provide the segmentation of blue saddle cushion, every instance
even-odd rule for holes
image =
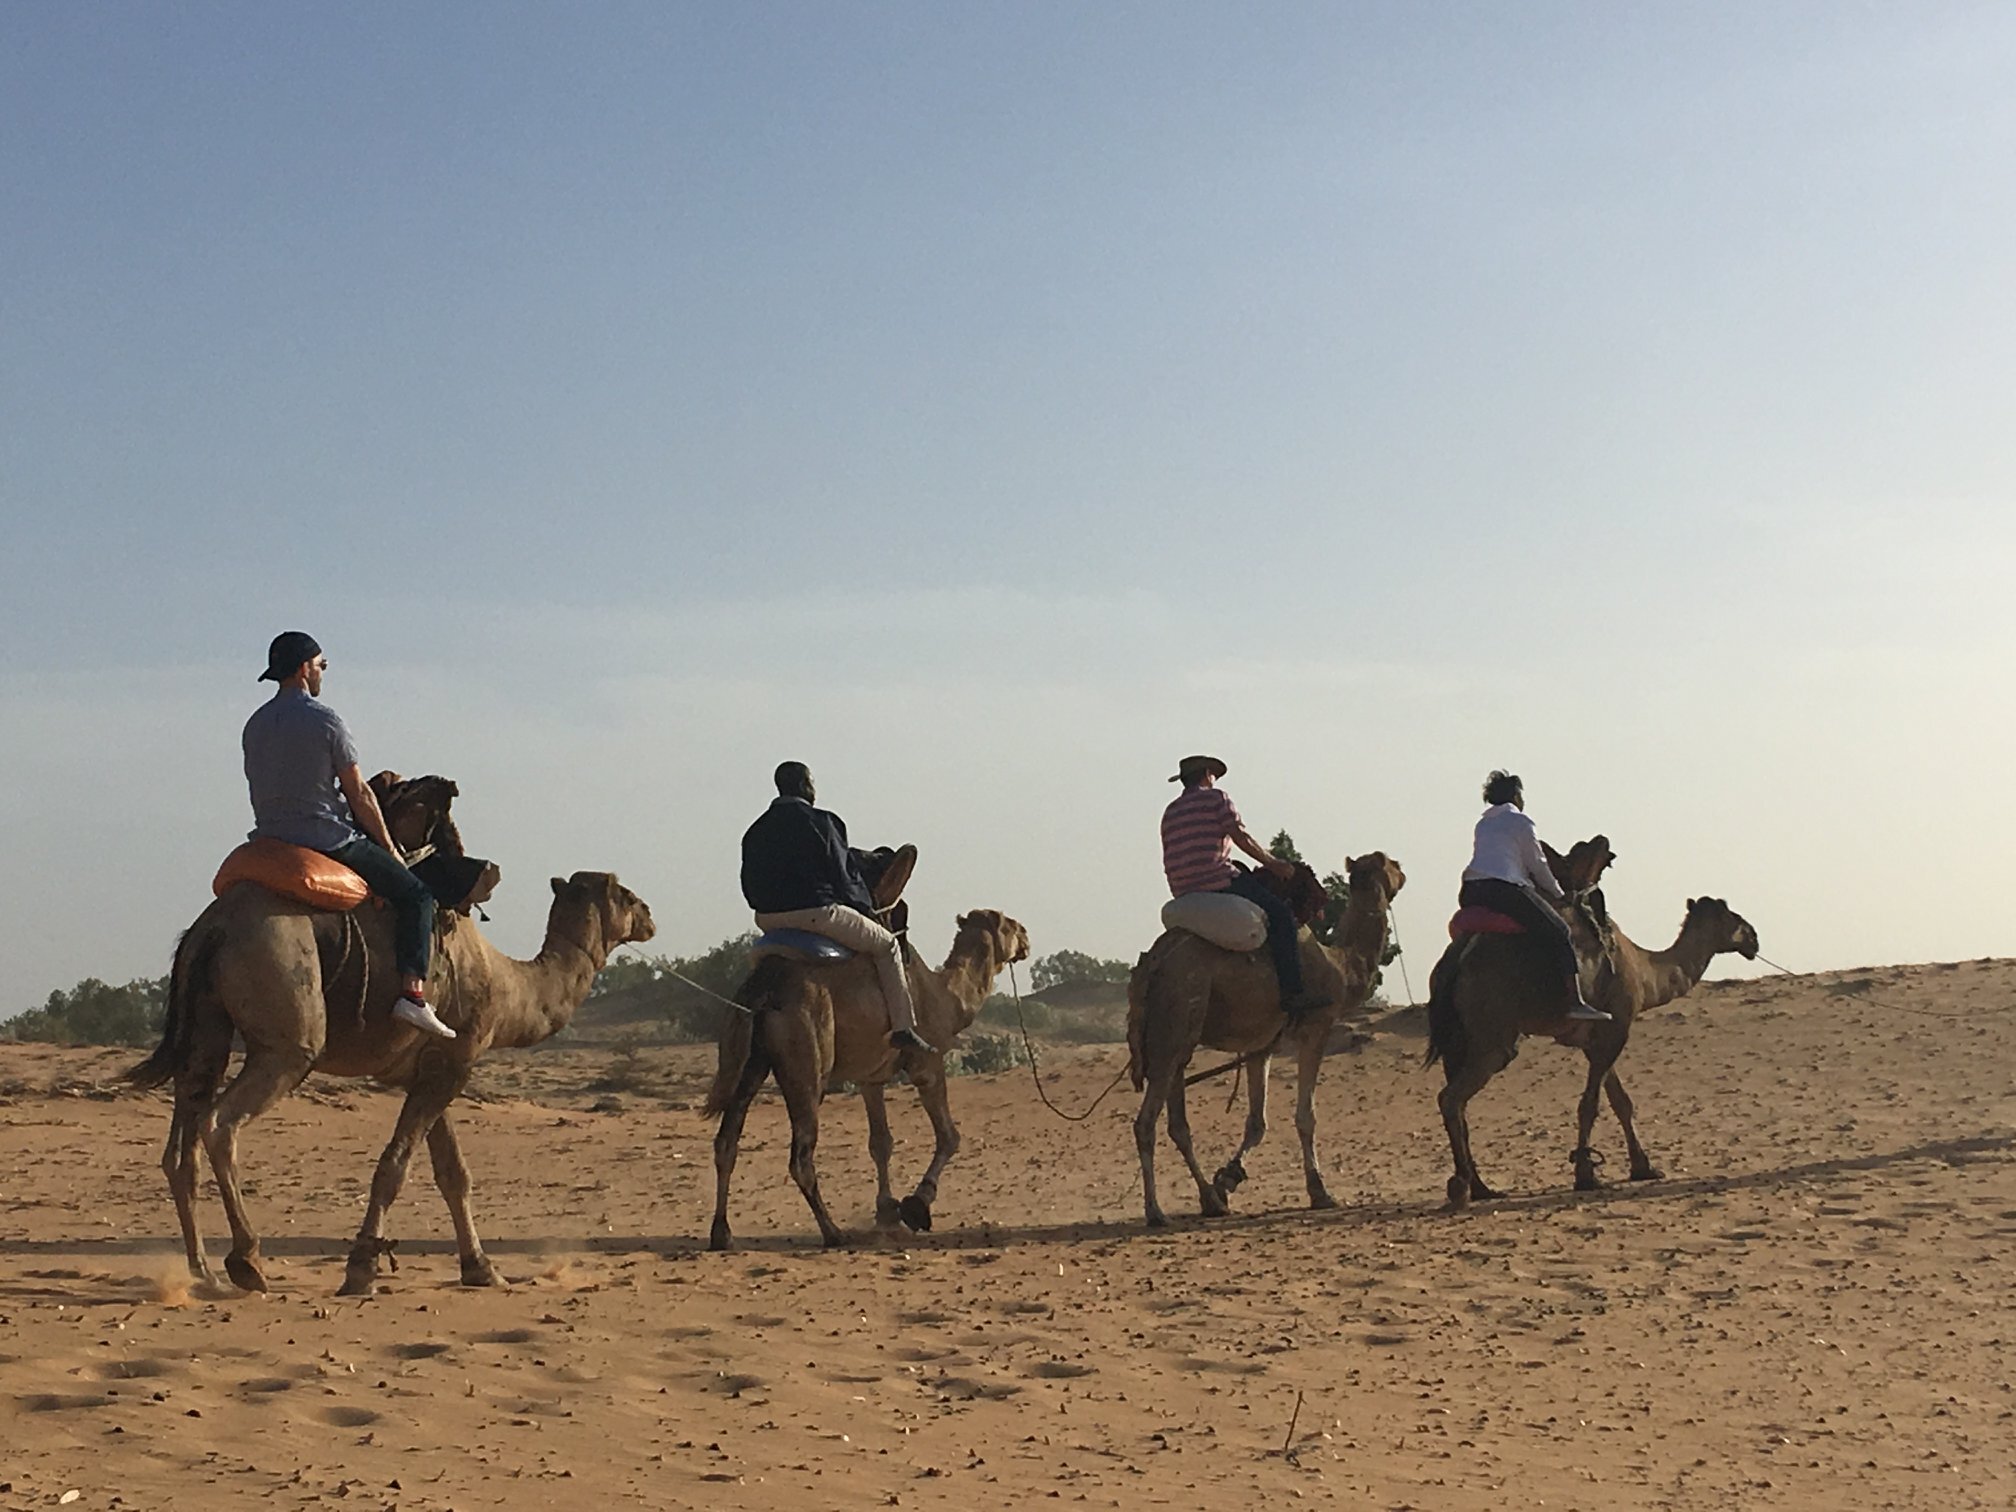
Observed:
[[[783,953],[814,961],[839,961],[852,958],[855,952],[830,938],[805,930],[785,928],[767,931],[756,939],[751,948],[752,954]]]

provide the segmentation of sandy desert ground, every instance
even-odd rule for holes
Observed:
[[[190,1294],[157,1161],[166,1101],[109,1087],[130,1053],[0,1048],[0,1508],[530,1507],[552,1502],[676,1508],[1338,1505],[1374,1509],[1949,1509],[2016,1505],[2016,1310],[2008,1250],[2016,1229],[2016,962],[1989,961],[1708,985],[1642,1024],[1622,1068],[1665,1182],[1568,1192],[1579,1056],[1538,1043],[1475,1106],[1480,1161],[1515,1196],[1456,1216],[1439,1211],[1447,1159],[1415,1026],[1403,1015],[1327,1068],[1318,1108],[1339,1211],[1306,1212],[1286,1090],[1233,1218],[1143,1232],[1126,1089],[1080,1125],[1044,1113],[1023,1070],[954,1084],[966,1145],[944,1183],[936,1230],[825,1252],[785,1171],[782,1107],[768,1096],[753,1118],[738,1181],[738,1253],[702,1250],[712,1184],[710,1129],[696,1111],[711,1051],[645,1051],[630,1092],[600,1092],[608,1050],[501,1056],[462,1121],[487,1239],[514,1284],[491,1292],[459,1288],[447,1219],[421,1161],[394,1216],[403,1266],[370,1301],[333,1296],[394,1100],[375,1090],[318,1081],[253,1130],[245,1159],[277,1286],[269,1297]],[[873,1195],[856,1099],[829,1099],[821,1166],[829,1199],[865,1229]],[[1055,1096],[1082,1107],[1124,1052],[1082,1047],[1045,1057]],[[1205,1088],[1196,1111],[1208,1166],[1228,1152],[1240,1117]],[[929,1132],[911,1097],[896,1094],[899,1176],[922,1166]],[[1194,1214],[1194,1192],[1165,1155],[1165,1204]],[[1622,1147],[1606,1111],[1598,1140],[1621,1173]]]

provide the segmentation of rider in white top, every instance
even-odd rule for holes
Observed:
[[[1566,978],[1570,1020],[1608,1022],[1611,1015],[1586,1003],[1581,994],[1577,956],[1567,924],[1548,900],[1560,901],[1564,894],[1546,861],[1533,821],[1523,812],[1523,785],[1518,777],[1502,770],[1491,772],[1482,792],[1488,807],[1476,825],[1472,860],[1464,872],[1458,904],[1490,909],[1513,918],[1546,946]]]

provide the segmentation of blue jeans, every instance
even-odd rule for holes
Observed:
[[[1224,890],[1254,903],[1262,909],[1267,919],[1267,943],[1283,997],[1297,996],[1303,989],[1297,923],[1290,905],[1268,886],[1261,873],[1247,872],[1236,875]]]
[[[426,981],[430,963],[435,899],[425,885],[392,854],[367,837],[361,835],[324,853],[359,873],[375,896],[383,898],[394,910],[394,961],[400,973]]]

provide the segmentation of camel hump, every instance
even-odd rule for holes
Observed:
[[[757,937],[749,949],[752,961],[772,957],[781,957],[811,964],[833,963],[852,959],[855,954],[853,950],[825,936],[803,929],[780,928],[767,931]]]
[[[1195,935],[1223,949],[1239,952],[1256,950],[1265,943],[1267,919],[1263,910],[1249,900],[1228,892],[1186,893],[1172,899],[1162,907],[1161,920],[1165,928]]]

